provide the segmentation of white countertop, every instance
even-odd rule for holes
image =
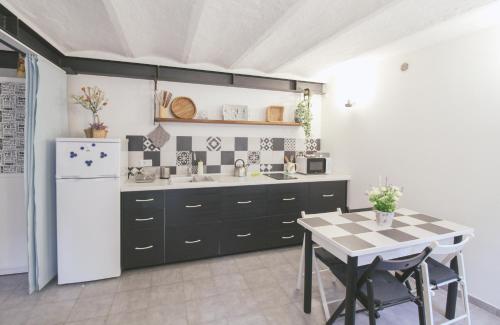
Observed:
[[[346,174],[332,173],[333,174],[313,175],[309,175],[293,174],[292,176],[298,178],[291,180],[276,180],[265,175],[241,177],[237,177],[229,175],[211,174],[205,174],[212,177],[215,181],[211,182],[188,182],[191,177],[185,176],[172,176],[172,181],[161,179],[157,179],[151,183],[135,183],[132,179],[122,178],[121,187],[121,192],[141,191],[162,190],[179,189],[196,188],[219,187],[244,186],[253,185],[284,184],[310,182],[333,181],[343,181],[350,180],[351,176]]]

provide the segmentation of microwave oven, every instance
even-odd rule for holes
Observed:
[[[303,174],[330,174],[332,171],[332,161],[330,157],[296,157],[296,172]]]

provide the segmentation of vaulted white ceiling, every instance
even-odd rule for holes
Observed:
[[[313,78],[325,68],[424,30],[474,9],[492,3],[496,0],[258,0],[91,0],[79,1],[57,0],[1,0],[0,2],[66,55],[108,59],[245,73],[300,77],[306,79]]]

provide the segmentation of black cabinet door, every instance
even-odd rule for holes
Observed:
[[[303,183],[293,183],[295,184],[271,185],[268,188],[267,209],[268,215],[282,214],[291,212],[298,213],[302,210],[305,210],[307,205],[307,184]]]
[[[166,196],[166,224],[173,226],[191,225],[204,223],[208,223],[216,221],[221,218],[220,189],[216,188],[210,188],[206,189],[197,189],[175,190],[167,191]]]
[[[220,226],[219,222],[210,224],[198,225],[179,227],[167,227],[165,234],[165,258],[167,262],[172,262],[196,259],[217,256],[219,251],[219,235],[218,231]]]
[[[255,219],[234,221],[227,221],[222,224],[220,247],[221,254],[229,254],[250,251],[266,248],[268,244],[267,241],[267,232],[268,218],[259,218]]]
[[[163,264],[164,262],[164,253],[163,230],[162,228],[155,230],[140,230],[132,232],[127,232],[122,241],[122,265],[124,269],[128,269]]]
[[[338,207],[341,208],[342,212],[346,212],[347,182],[345,181],[336,181],[332,182],[325,182],[309,183],[309,189],[308,206],[307,213],[316,213],[336,211]]]
[[[266,210],[266,186],[241,186],[239,187],[235,187],[225,188],[222,193],[223,193],[222,197],[223,217],[230,220],[239,219],[245,219],[265,216]]]

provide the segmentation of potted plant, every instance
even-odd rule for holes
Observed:
[[[377,224],[380,226],[391,226],[394,217],[397,204],[399,200],[402,195],[402,191],[399,187],[392,185],[387,185],[385,186],[374,187],[367,193],[369,200],[373,205],[376,215]]]
[[[93,120],[89,128],[84,129],[85,134],[89,138],[104,138],[107,136],[108,130],[107,126],[102,123],[99,116],[98,112],[102,110],[106,106],[108,102],[103,91],[97,87],[87,87],[89,86],[81,88],[83,95],[72,95],[72,98],[75,104],[80,104],[83,108],[92,112],[92,116]]]
[[[299,102],[295,111],[295,122],[302,124],[306,138],[309,139],[311,135],[311,128],[312,116],[311,107],[310,92],[308,88],[304,89],[303,99]]]

